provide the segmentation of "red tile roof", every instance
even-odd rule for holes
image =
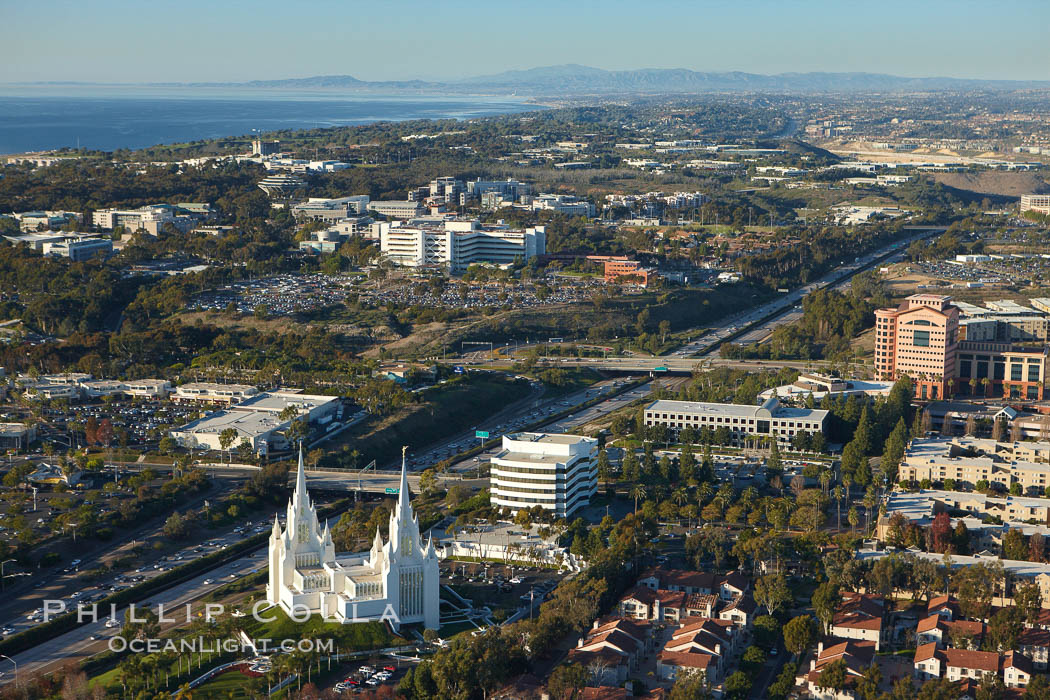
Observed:
[[[662,652],[659,656],[659,661],[665,665],[672,666],[699,669],[704,669],[713,664],[714,660],[713,656],[709,654],[698,652]]]

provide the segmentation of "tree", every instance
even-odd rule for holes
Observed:
[[[772,615],[782,606],[791,601],[792,597],[785,578],[780,574],[771,574],[760,578],[755,582],[754,595],[755,601],[767,609],[768,613]]]
[[[705,674],[701,671],[689,671],[681,669],[669,694],[669,700],[708,700],[712,697],[706,683]]]
[[[812,596],[811,600],[816,617],[821,624],[821,629],[822,633],[826,634],[829,628],[837,608],[840,602],[839,590],[837,586],[829,582],[818,585]]]
[[[636,483],[632,488],[629,495],[634,499],[634,513],[637,514],[638,508],[638,500],[644,500],[646,496],[646,489],[644,485],[640,483]]]
[[[580,690],[587,686],[588,674],[585,668],[579,664],[567,663],[557,666],[549,677],[547,684],[548,691],[552,697],[565,700],[571,700],[577,697]]]
[[[820,688],[838,691],[845,688],[847,679],[847,667],[844,660],[840,658],[825,665],[824,669],[820,674],[817,684]]]
[[[1013,598],[1015,607],[1020,611],[1026,623],[1030,626],[1034,626],[1040,615],[1042,607],[1042,601],[1040,589],[1033,581],[1025,581],[1019,583],[1015,586]]]
[[[751,677],[741,671],[736,671],[725,680],[724,685],[726,696],[730,700],[746,700],[750,693],[752,685],[752,681]]]
[[[234,428],[230,427],[222,430],[219,435],[219,440],[220,448],[228,453],[229,461],[232,461],[232,456],[230,453],[230,448],[234,443],[238,435],[238,431]]]
[[[1004,558],[1012,560],[1025,560],[1028,551],[1023,534],[1019,528],[1011,528],[1004,534],[1002,542],[1002,550]]]
[[[789,621],[783,628],[783,633],[785,648],[793,654],[799,656],[812,645],[816,637],[816,631],[814,621],[809,615],[800,615]]]
[[[776,440],[773,440],[771,446],[770,452],[766,464],[767,475],[779,474],[778,475],[783,473],[781,457],[778,445]]]
[[[857,684],[857,689],[860,696],[863,700],[876,700],[879,696],[879,689],[882,679],[882,673],[878,663],[874,663],[865,669]]]

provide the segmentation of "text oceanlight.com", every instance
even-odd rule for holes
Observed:
[[[230,638],[218,640],[200,637],[176,639],[138,638],[128,640],[118,636],[110,639],[108,645],[110,651],[121,653],[127,651],[134,653],[238,653],[265,654],[271,652],[278,652],[334,653],[334,639],[290,639],[276,640],[268,638],[254,639],[242,639]]]

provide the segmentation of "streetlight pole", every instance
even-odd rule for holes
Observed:
[[[6,655],[0,654],[0,659],[5,659],[13,664],[15,677],[14,680],[16,688],[18,685],[18,664],[10,657]]]
[[[3,568],[6,563],[12,562],[17,560],[10,558],[0,562],[0,590],[3,590],[4,586],[4,577]]]

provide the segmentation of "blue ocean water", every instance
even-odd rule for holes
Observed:
[[[0,86],[0,154],[79,146],[92,149],[140,148],[160,144],[235,136],[252,136],[252,132],[344,126],[388,120],[467,118],[540,109],[515,97],[366,95],[319,91],[293,91],[203,88],[127,88],[87,89],[74,86],[16,87]]]

